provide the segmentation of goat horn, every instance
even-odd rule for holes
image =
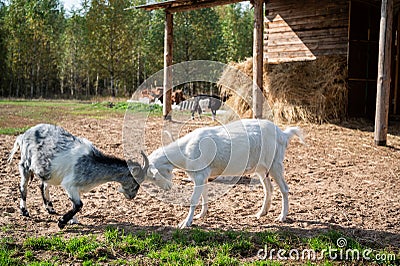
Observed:
[[[149,161],[147,156],[146,155],[142,150],[141,153],[142,157],[143,155],[144,164],[142,168],[142,171],[144,175],[146,175],[149,165]]]

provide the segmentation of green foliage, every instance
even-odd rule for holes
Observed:
[[[165,15],[162,9],[149,12],[128,7],[144,4],[146,0],[118,0],[108,1],[104,0],[82,1],[82,8],[65,13],[60,0],[12,0],[4,3],[0,0],[0,73],[0,97],[51,98],[64,98],[87,99],[91,96],[119,95],[130,96],[146,78],[163,68],[164,26]],[[252,12],[247,5],[235,4],[216,8],[208,8],[174,14],[174,62],[193,60],[211,60],[224,62],[240,60],[252,54]]]
[[[42,236],[34,239],[34,237],[26,239],[23,245],[26,249],[27,248],[38,251],[40,250],[61,251],[71,254],[75,257],[79,259],[89,259],[97,256],[95,250],[101,245],[96,241],[95,237],[75,237],[67,240],[56,236],[50,237],[46,237]]]
[[[92,107],[98,110],[109,110],[124,111],[129,110],[129,112],[141,112],[145,113],[148,112],[153,115],[160,115],[162,112],[162,106],[155,104],[146,104],[135,102],[130,103],[128,102],[118,102],[114,103],[108,102],[99,102],[101,103],[96,103],[92,104]]]
[[[162,264],[175,265],[202,265],[204,264],[200,258],[199,253],[200,255],[200,249],[195,247],[186,247],[175,244],[165,244],[159,251],[155,251],[151,252],[148,256],[158,261]]]
[[[89,117],[99,119],[106,119],[110,117],[123,116],[128,109],[131,112],[142,112],[142,113],[154,116],[160,116],[162,113],[162,107],[158,105],[148,105],[140,103],[129,103],[125,101],[117,102],[102,102],[90,104],[81,102],[63,101],[0,101],[0,134],[13,135],[17,135],[23,133],[32,126],[39,123],[45,123],[56,124],[66,115],[78,117]],[[16,123],[16,121],[21,121],[21,123]],[[12,112],[12,116],[8,115]]]
[[[308,245],[313,249],[317,251],[326,250],[332,248],[338,248],[337,242],[339,238],[344,237],[339,232],[335,231],[328,231],[327,233],[319,235],[316,237],[312,238],[308,240]],[[353,240],[348,240],[346,239],[347,244],[346,244],[345,248],[360,248],[359,244]]]
[[[60,36],[64,29],[64,16],[59,0],[46,0],[40,1],[28,0],[13,0],[7,9],[4,19],[4,29],[7,34],[5,40],[7,54],[6,61],[7,69],[12,72],[8,76],[13,78],[9,81],[16,91],[9,92],[9,95],[31,97],[48,97],[51,89],[56,86],[58,82],[57,75],[57,64],[60,60],[58,51],[61,49],[60,42]]]
[[[50,238],[42,236],[40,237],[33,237],[27,238],[23,244],[24,247],[29,248],[33,250],[59,250],[64,248],[64,244],[61,238],[59,237],[54,237]]]
[[[139,236],[129,234],[124,237],[123,240],[124,243],[121,245],[121,249],[126,252],[128,253],[137,254],[137,253],[142,254],[149,251],[158,248],[156,247],[160,244],[161,236],[158,234],[154,234],[154,233],[144,238],[144,239]]]
[[[244,6],[240,4],[234,4],[218,7],[217,9],[219,16],[223,18],[221,21],[222,44],[219,48],[219,52],[223,58],[228,61],[239,61],[243,60],[247,57],[251,56],[252,51],[248,48],[252,46],[252,36],[254,15],[249,6]]]
[[[344,237],[340,232],[330,231],[308,239],[299,237],[291,233],[266,231],[257,233],[213,230],[208,231],[200,229],[182,230],[175,230],[166,235],[157,232],[141,231],[127,233],[122,229],[110,226],[105,229],[103,236],[78,236],[70,238],[64,238],[59,235],[27,238],[22,244],[17,244],[11,239],[3,239],[0,243],[0,265],[47,265],[62,264],[74,261],[84,265],[110,264],[115,265],[139,264],[150,265],[237,265],[286,265],[286,261],[281,261],[276,258],[272,260],[256,257],[257,252],[266,245],[276,249],[283,248],[287,250],[294,249],[307,249],[314,248],[318,251],[327,248],[338,248],[336,244],[337,239]],[[400,260],[393,256],[393,252],[389,250],[375,250],[370,255],[370,262],[385,265],[394,265]],[[303,261],[303,265],[337,265],[335,261],[325,256],[324,260],[310,261]],[[346,237],[350,247],[361,253],[368,248],[362,245],[353,239]],[[53,254],[51,261],[42,261],[40,255],[44,252]],[[348,263],[369,262],[365,260],[354,261],[349,260]],[[376,260],[377,256],[387,260]]]
[[[186,12],[176,13],[174,21],[175,25],[174,30],[174,43],[180,44],[174,53],[174,58],[176,62],[179,62],[195,60],[208,60],[219,61],[224,59],[217,54],[217,49],[222,43],[222,35],[219,18],[215,9],[207,8]]]
[[[27,250],[26,252],[25,250],[24,256],[26,259],[26,260],[30,261],[28,260],[33,260],[34,256],[33,252],[29,250]]]
[[[26,127],[20,127],[14,128],[10,127],[4,128],[0,128],[0,134],[9,135],[17,135],[21,134],[26,131],[26,130],[30,128],[28,126]]]
[[[10,72],[7,65],[7,55],[6,42],[6,38],[7,34],[5,26],[5,18],[7,10],[7,8],[3,2],[4,1],[0,1],[0,73],[2,73],[0,76],[0,90],[2,95],[5,90],[6,90],[6,85],[8,82],[8,78],[7,76]]]
[[[8,266],[9,264],[10,266],[17,265],[21,265],[20,261],[18,258],[14,258],[14,253],[15,255],[16,251],[10,244],[2,242],[0,242],[0,265]]]
[[[155,233],[149,234],[144,233],[146,232],[139,232],[134,235],[132,234],[124,234],[124,232],[112,227],[108,227],[105,232],[105,236],[106,242],[110,245],[115,248],[119,248],[127,253],[138,254],[144,254],[149,251],[157,248],[161,242],[161,236]]]
[[[102,79],[107,79],[108,88],[112,96],[116,96],[118,88],[132,88],[134,83],[132,78],[138,68],[137,61],[132,59],[137,57],[141,41],[139,37],[141,18],[144,16],[134,9],[127,10],[133,3],[128,0],[116,0],[112,1],[98,0],[93,0],[86,16],[87,44],[87,55],[90,63],[96,71],[95,75],[101,75]],[[130,90],[125,92],[131,93],[134,91]]]

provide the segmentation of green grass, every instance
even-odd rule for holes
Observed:
[[[92,103],[72,101],[27,101],[20,100],[16,101],[4,100],[0,100],[0,134],[15,135],[22,133],[30,127],[39,123],[47,123],[56,124],[60,122],[63,118],[68,117],[68,119],[75,118],[79,119],[85,117],[100,119],[106,119],[112,117],[123,117],[126,111],[145,113],[152,116],[160,116],[162,113],[162,107],[157,105],[147,105],[139,103],[129,103],[125,101],[117,102],[102,102]]]
[[[13,239],[1,239],[0,244],[0,265],[52,265],[74,263],[89,265],[107,264],[112,265],[275,265],[285,265],[289,263],[299,265],[336,265],[349,264],[398,265],[400,261],[400,254],[393,251],[381,249],[375,250],[367,246],[362,245],[353,239],[345,237],[349,248],[353,249],[361,254],[365,250],[371,250],[368,259],[362,257],[358,260],[337,256],[336,260],[326,255],[312,261],[292,259],[286,260],[279,260],[277,253],[273,254],[272,258],[262,256],[265,249],[272,250],[284,249],[288,252],[293,249],[314,249],[318,255],[324,250],[333,250],[340,254],[340,249],[336,243],[338,238],[344,237],[340,232],[332,231],[309,238],[300,237],[292,233],[264,231],[259,233],[195,229],[170,231],[165,234],[157,232],[141,231],[128,233],[121,229],[110,226],[100,235],[79,236],[65,239],[61,233],[53,236],[30,237],[17,244]],[[376,260],[377,256],[390,258],[386,260]],[[393,259],[392,254],[398,256]]]
[[[16,135],[20,134],[24,132],[28,129],[29,129],[29,126],[25,126],[27,127],[17,127],[13,128],[13,127],[0,128],[0,134],[9,135]]]

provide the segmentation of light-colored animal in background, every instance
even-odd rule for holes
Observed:
[[[172,169],[177,168],[184,169],[195,185],[190,201],[190,208],[187,216],[179,225],[180,229],[191,225],[193,218],[203,218],[208,210],[208,193],[207,182],[209,177],[222,176],[235,176],[254,173],[260,178],[264,193],[264,199],[261,209],[255,216],[259,218],[267,213],[270,207],[273,190],[269,174],[273,177],[280,189],[282,196],[282,208],[278,220],[283,222],[287,217],[289,205],[288,200],[288,186],[284,178],[284,167],[283,162],[286,149],[292,136],[297,135],[303,143],[302,131],[296,127],[290,127],[283,131],[269,120],[246,119],[233,122],[222,126],[199,128],[170,144],[164,147],[159,148],[149,155],[149,166],[145,180],[150,180],[163,189],[168,190],[172,188]],[[201,196],[202,198],[202,208],[200,214],[194,217],[194,213]]]
[[[121,184],[119,191],[123,193],[127,199],[134,199],[140,186],[135,179],[137,178],[142,180],[147,171],[148,163],[147,157],[142,153],[144,160],[144,164],[143,168],[138,162],[127,161],[111,156],[105,155],[94,146],[86,139],[77,137],[71,134],[62,128],[57,126],[46,124],[40,124],[31,128],[24,133],[18,136],[9,157],[8,161],[11,162],[16,151],[21,148],[21,159],[19,165],[19,169],[21,177],[20,188],[21,197],[20,202],[20,208],[22,216],[29,216],[29,212],[26,208],[26,202],[28,181],[35,175],[41,179],[42,183],[40,187],[45,208],[51,214],[55,214],[48,190],[48,185],[62,186],[66,191],[74,207],[62,216],[58,221],[58,225],[61,229],[68,223],[77,223],[75,216],[81,209],[83,205],[80,195],[103,183],[114,181]]]
[[[215,121],[217,110],[219,110],[222,104],[222,103],[226,101],[228,97],[224,94],[222,97],[215,95],[208,95],[202,94],[194,97],[194,103],[191,111],[192,115],[192,119],[194,119],[194,114],[197,112],[200,118],[202,116],[201,115],[205,110],[210,109],[210,110],[212,114],[212,120]]]

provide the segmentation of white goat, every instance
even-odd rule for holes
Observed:
[[[286,149],[289,141],[293,135],[297,135],[303,143],[303,139],[300,128],[290,127],[283,131],[270,121],[253,119],[246,119],[233,122],[223,126],[199,128],[170,144],[154,151],[149,157],[149,166],[145,180],[149,180],[167,191],[172,188],[172,169],[177,168],[184,169],[196,186],[191,197],[189,213],[186,218],[179,224],[180,229],[191,225],[193,219],[201,218],[206,214],[208,207],[207,181],[209,177],[222,176],[235,176],[252,173],[256,173],[259,177],[264,191],[264,198],[261,210],[255,215],[258,219],[269,210],[271,203],[271,197],[273,190],[271,181],[268,176],[269,172],[279,186],[282,196],[282,210],[277,220],[284,221],[288,213],[288,186],[284,178],[284,169],[283,162]],[[200,214],[194,217],[195,208],[199,200],[202,195],[202,208]]]
[[[27,187],[29,179],[35,175],[41,179],[42,183],[40,187],[45,208],[51,214],[55,214],[52,203],[49,196],[48,185],[61,185],[66,191],[73,204],[73,209],[69,211],[60,218],[57,225],[62,229],[68,222],[76,224],[75,214],[81,210],[83,204],[80,198],[81,193],[86,192],[103,183],[114,181],[121,184],[119,191],[123,193],[127,199],[134,199],[140,186],[135,178],[142,180],[148,166],[148,161],[146,156],[142,153],[144,160],[144,166],[142,167],[136,162],[122,160],[112,156],[108,156],[104,154],[91,144],[87,139],[75,137],[61,127],[45,124],[40,124],[31,128],[21,135],[17,137],[9,157],[8,162],[12,161],[13,156],[20,146],[21,150],[21,160],[19,164],[19,169],[21,177],[20,188],[21,195],[20,206],[22,216],[30,216],[26,208]]]

